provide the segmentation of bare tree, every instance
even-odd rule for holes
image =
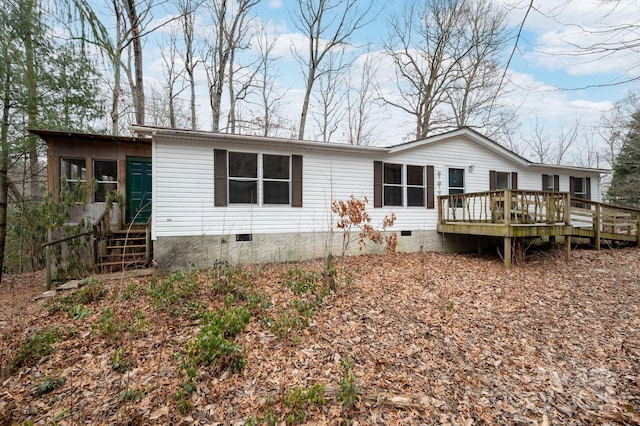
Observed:
[[[237,59],[236,55],[239,50],[249,49],[250,45],[250,38],[248,32],[250,26],[244,15],[239,22],[235,36],[230,44],[237,46],[230,53],[227,79],[229,98],[229,108],[227,124],[227,128],[230,133],[236,133],[238,103],[245,100],[246,98],[255,87],[255,79],[260,69],[259,64],[262,58],[258,57],[249,64],[245,65],[241,64]]]
[[[344,63],[344,51],[331,51],[328,55],[324,65],[326,69],[320,69],[318,80],[318,89],[314,95],[315,107],[312,116],[318,128],[319,132],[316,138],[322,139],[323,142],[329,142],[334,134],[338,129],[340,124],[346,113],[344,94],[346,90],[345,78],[346,78],[345,70],[350,65]]]
[[[385,50],[392,59],[396,67],[397,96],[382,95],[385,102],[412,115],[416,123],[415,137],[418,139],[426,137],[430,131],[446,126],[446,122],[438,122],[435,116],[438,109],[447,101],[446,88],[451,87],[459,76],[457,64],[468,54],[469,48],[463,45],[460,37],[465,5],[464,0],[436,0],[422,7],[410,1],[402,16],[393,16],[389,22],[389,39],[385,44]]]
[[[633,58],[633,64],[626,67],[615,80],[597,84],[592,84],[586,87],[599,87],[626,84],[640,81],[640,60],[638,56],[640,49],[640,23],[637,12],[637,3],[633,0],[599,0],[600,11],[598,20],[592,24],[577,24],[573,22],[564,23],[567,27],[577,28],[583,33],[579,39],[566,41],[568,48],[564,51],[554,51],[552,55],[563,55],[570,56],[574,59],[582,59],[583,64],[597,63],[618,58],[623,55],[627,58]],[[559,20],[554,15],[568,4],[577,0],[566,0],[556,5],[554,9],[547,12],[548,15],[552,15],[557,22]]]
[[[307,53],[303,54],[294,50],[294,54],[301,65],[305,81],[305,91],[298,129],[298,139],[304,139],[305,130],[312,90],[321,73],[320,68],[328,53],[340,46],[347,44],[354,33],[371,21],[372,1],[366,1],[363,9],[358,9],[358,4],[364,2],[356,0],[297,0],[296,8],[292,13],[292,17],[298,30],[304,34],[307,40]]]
[[[604,112],[597,127],[596,132],[604,142],[604,149],[601,153],[601,157],[607,167],[611,169],[615,167],[617,156],[621,149],[633,115],[636,111],[640,111],[640,95],[630,92],[621,100],[615,103],[611,110]]]
[[[190,124],[190,112],[188,104],[179,99],[169,100],[169,93],[166,87],[156,87],[150,86],[150,95],[147,100],[147,122],[153,126],[179,128],[188,128]]]
[[[445,88],[447,95],[447,103],[453,114],[456,127],[470,126],[484,128],[491,119],[492,112],[495,107],[494,101],[498,94],[500,83],[500,68],[498,64],[504,48],[506,39],[506,12],[498,7],[493,3],[480,0],[469,1],[469,9],[463,9],[465,16],[465,31],[460,35],[464,38],[463,46],[468,46],[469,50],[463,59],[454,63],[458,76],[453,85]]]
[[[186,73],[190,91],[190,101],[191,129],[197,129],[197,123],[195,86],[195,70],[199,63],[194,54],[195,50],[195,13],[200,3],[196,4],[194,0],[180,0],[178,4],[178,9],[181,15],[180,24],[182,29],[184,48],[178,50],[184,64],[184,69]]]
[[[347,138],[349,143],[353,145],[369,145],[373,143],[375,138],[374,131],[376,126],[373,116],[373,108],[376,98],[377,88],[376,90],[375,76],[377,69],[375,61],[375,57],[370,51],[359,58],[354,65],[359,68],[359,72],[356,76],[350,75],[347,79],[349,86],[347,90],[346,108],[347,120]]]
[[[276,64],[279,58],[273,56],[273,51],[277,38],[276,36],[270,37],[264,25],[253,37],[253,44],[258,53],[259,59],[256,76],[257,94],[257,103],[262,117],[259,121],[262,129],[262,136],[270,136],[274,130],[280,127],[278,113],[281,107],[281,102],[287,91],[279,92],[276,89],[276,84],[280,76],[276,68]]]
[[[209,35],[212,39],[208,44],[207,48],[205,66],[207,73],[212,120],[212,131],[220,131],[220,123],[222,100],[225,83],[229,76],[229,67],[233,66],[232,61],[235,55],[235,51],[240,48],[238,42],[245,37],[247,18],[252,7],[258,4],[260,0],[212,0],[208,5],[212,22],[215,28],[214,33]]]
[[[159,46],[161,53],[163,64],[163,72],[165,79],[165,85],[169,124],[172,129],[176,127],[175,107],[176,99],[187,88],[178,84],[183,80],[185,69],[177,69],[176,60],[179,49],[177,45],[177,29],[170,29],[168,36],[168,47]]]
[[[562,164],[565,159],[568,152],[576,144],[581,126],[580,120],[576,118],[575,122],[569,129],[561,128],[559,133],[554,136],[550,136],[545,132],[544,125],[540,123],[539,118],[536,117],[533,136],[523,139],[526,144],[531,150],[539,163],[552,164]]]
[[[134,67],[134,78],[130,78],[131,89],[136,117],[136,124],[145,124],[145,101],[143,77],[142,44],[141,35],[141,30],[144,25],[144,19],[148,16],[152,6],[152,0],[147,0],[142,10],[142,15],[138,11],[138,6],[134,0],[123,0],[128,22],[130,33],[130,43],[133,51]]]
[[[383,94],[383,99],[389,104],[410,114],[416,121],[415,138],[423,138],[432,132],[476,123],[484,126],[489,120],[488,116],[500,85],[497,60],[504,43],[505,14],[494,7],[485,0],[434,0],[419,6],[410,2],[403,15],[392,17],[389,22],[390,36],[385,45],[385,50],[396,66],[397,74],[396,80],[397,92]]]

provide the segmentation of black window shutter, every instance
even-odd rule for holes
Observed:
[[[227,206],[227,150],[216,150],[214,152],[214,206],[221,207]]]
[[[490,170],[489,173],[489,190],[492,191],[496,190],[497,186],[497,174],[495,170]]]
[[[542,191],[548,191],[547,183],[548,175],[544,174],[542,174]]]
[[[553,187],[554,192],[559,192],[560,180],[560,176],[558,175],[554,175],[554,189]]]
[[[434,166],[428,165],[426,166],[427,178],[427,209],[433,209],[434,207],[435,185],[434,184]]]
[[[374,161],[374,208],[382,207],[383,203],[383,163],[380,161]]]
[[[585,182],[586,180],[586,200],[591,200],[591,179],[590,177],[586,177]]]
[[[292,207],[303,207],[303,170],[302,155],[292,155],[292,204],[291,202]]]
[[[569,191],[571,196],[574,197],[575,195],[575,178],[574,176],[570,176],[569,179]]]
[[[511,181],[512,179],[511,185],[511,189],[516,190],[518,189],[518,173],[516,172],[511,172]]]

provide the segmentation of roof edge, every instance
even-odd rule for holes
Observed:
[[[134,125],[130,128],[137,133],[155,136],[171,136],[183,138],[191,138],[203,140],[215,140],[227,142],[258,144],[267,144],[271,146],[286,147],[297,147],[302,149],[350,152],[366,152],[380,154],[385,154],[389,152],[389,148],[344,144],[332,142],[323,142],[261,136],[240,134],[236,134],[208,131],[185,129],[177,129],[149,126]]]

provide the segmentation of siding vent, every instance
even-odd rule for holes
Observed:
[[[236,242],[243,242],[252,241],[252,234],[236,234]]]
[[[412,235],[412,231],[410,230],[401,230],[401,236],[410,236]]]

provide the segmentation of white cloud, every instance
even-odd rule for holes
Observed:
[[[278,9],[282,7],[283,5],[283,1],[281,0],[270,0],[269,4],[269,8],[272,9]]]

